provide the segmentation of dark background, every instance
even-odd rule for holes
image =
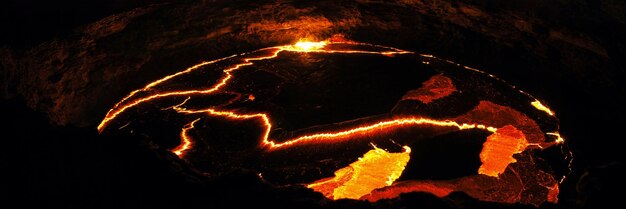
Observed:
[[[129,10],[134,8],[151,4],[167,2],[163,0],[95,0],[91,1],[81,0],[48,1],[38,0],[9,0],[4,2],[0,11],[1,24],[8,30],[0,34],[2,42],[1,45],[22,49],[38,45],[55,37],[61,37],[69,35],[77,27],[96,21],[109,15]]]
[[[433,27],[420,39],[433,40],[432,44],[419,45],[392,37],[376,42],[417,51],[425,51],[489,71],[546,100],[561,119],[562,132],[575,156],[573,172],[562,186],[559,205],[542,205],[546,208],[614,208],[623,205],[620,192],[624,187],[624,148],[618,145],[624,140],[623,125],[625,98],[624,84],[625,26],[624,4],[619,1],[467,1],[457,1],[474,6],[487,13],[500,14],[509,12],[543,22],[542,27],[535,27],[533,32],[547,36],[559,36],[546,31],[564,31],[566,35],[587,37],[605,49],[597,59],[598,54],[552,43],[541,49],[543,43],[535,35],[512,40],[506,40],[507,34],[491,34],[490,29],[460,29],[444,27],[449,23],[435,15],[426,20],[444,26],[418,25],[413,27]],[[120,138],[104,139],[98,135],[94,124],[88,125],[59,124],[49,119],[48,111],[32,104],[31,88],[10,88],[25,80],[15,79],[25,67],[15,66],[3,56],[2,69],[4,85],[10,86],[4,94],[0,111],[4,125],[0,129],[3,134],[0,168],[4,174],[0,181],[0,208],[67,208],[71,207],[136,208],[175,208],[179,207],[220,208],[236,208],[248,206],[281,208],[326,207],[435,207],[439,208],[472,207],[529,207],[516,205],[512,206],[478,202],[461,194],[454,194],[450,198],[440,199],[428,195],[410,194],[412,201],[385,202],[372,205],[363,202],[347,201],[329,203],[308,191],[280,190],[256,181],[252,173],[234,173],[232,179],[223,179],[217,182],[196,182],[173,171],[170,164],[156,157],[154,151],[145,149],[146,143]],[[15,57],[28,58],[30,49],[50,41],[78,36],[74,29],[113,14],[164,1],[119,0],[75,1],[12,0],[2,3],[0,10],[2,28],[0,47]],[[363,31],[347,32],[356,40],[372,40],[376,30],[359,29]],[[230,2],[206,3],[216,7],[232,4],[247,4],[242,1]],[[574,40],[574,45],[588,46]],[[533,50],[525,45],[539,46]],[[362,8],[368,11],[378,11],[371,8]],[[257,46],[252,44],[240,48]]]

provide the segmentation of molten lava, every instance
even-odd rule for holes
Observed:
[[[281,143],[277,143],[269,139],[269,135],[272,129],[272,125],[268,116],[262,113],[250,114],[239,114],[234,112],[224,111],[219,111],[211,108],[199,110],[188,110],[184,108],[177,107],[173,107],[178,113],[192,114],[205,113],[211,116],[217,116],[224,117],[235,120],[242,120],[256,118],[260,119],[264,125],[264,133],[261,139],[262,145],[272,149],[293,146],[310,143],[323,142],[327,141],[334,142],[349,139],[357,135],[368,133],[372,131],[379,131],[413,125],[430,125],[446,127],[454,127],[460,130],[469,129],[483,129],[492,132],[497,132],[496,128],[480,124],[468,124],[464,123],[460,124],[456,122],[448,120],[436,120],[424,118],[419,118],[411,117],[385,121],[381,121],[374,124],[368,124],[350,129],[336,132],[328,132],[306,135],[291,139]],[[178,151],[183,152],[191,147],[187,146],[186,148]],[[185,137],[184,142],[190,140]],[[188,130],[183,129],[183,133]]]
[[[564,143],[566,141],[561,137],[560,133],[556,132],[549,132],[551,133],[546,133],[547,135],[551,135],[557,137],[557,140],[556,138],[555,143],[560,144]]]
[[[542,104],[539,100],[534,100],[536,101],[531,102],[531,105],[535,107],[537,109],[545,112],[551,116],[553,116],[556,114],[553,111],[546,106]]]
[[[326,42],[322,41],[323,42],[313,42],[305,40],[301,40],[293,45],[293,49],[294,48],[301,51],[308,52],[314,50],[319,50],[323,48],[326,46]]]
[[[517,162],[516,161],[512,154],[520,153],[525,150],[528,145],[528,143],[523,133],[512,126],[508,125],[499,129],[493,134],[488,137],[486,142],[483,145],[483,149],[480,154],[480,158],[483,164],[479,167],[478,173],[494,177],[497,177],[505,171],[509,164]]]
[[[307,187],[323,194],[328,198],[333,199],[358,199],[376,189],[391,185],[395,180],[399,178],[410,158],[411,149],[405,145],[404,152],[398,153],[390,153],[375,146],[374,149],[369,151],[355,162],[344,168],[337,170],[334,177],[322,179],[307,185]]]
[[[181,139],[181,144],[175,148],[171,150],[174,153],[179,156],[182,156],[184,152],[185,151],[191,148],[192,144],[192,142],[191,138],[188,133],[191,129],[195,128],[194,124],[202,118],[198,118],[185,126],[182,130],[180,135]]]

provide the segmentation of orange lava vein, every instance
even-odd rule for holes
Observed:
[[[191,148],[192,144],[191,138],[188,134],[188,131],[194,128],[195,123],[201,119],[202,118],[199,118],[187,124],[183,128],[180,135],[181,139],[181,144],[175,148],[171,150],[174,153],[179,156],[181,156],[184,152],[185,151]]]
[[[565,142],[564,138],[561,137],[560,133],[556,132],[550,132],[545,134],[550,135],[557,137],[557,140],[556,138],[555,143],[560,144],[564,143]]]
[[[541,111],[543,111],[547,113],[548,115],[553,116],[556,114],[550,109],[546,106],[542,104],[539,100],[534,100],[536,101],[531,102],[531,105],[535,107],[537,109]]]
[[[370,124],[363,125],[355,128],[336,132],[325,132],[302,136],[284,141],[286,142],[278,143],[270,140],[269,137],[272,127],[269,117],[264,113],[244,114],[240,114],[233,112],[216,110],[211,108],[199,110],[190,110],[179,107],[174,107],[173,109],[180,113],[191,114],[205,113],[212,116],[219,116],[226,117],[230,119],[240,120],[256,118],[261,118],[265,130],[261,140],[261,146],[266,146],[271,149],[273,149],[308,143],[316,141],[337,141],[351,137],[356,135],[374,130],[382,130],[409,125],[423,125],[423,124],[439,126],[454,127],[458,128],[459,130],[476,128],[486,130],[492,132],[496,132],[497,128],[492,127],[479,124],[470,124],[462,123],[462,124],[449,120],[439,120],[417,117],[411,117],[388,120]]]
[[[282,49],[278,49],[271,56],[248,58],[244,59],[244,62],[231,67],[224,70],[225,76],[220,79],[214,86],[208,89],[202,90],[175,91],[171,92],[161,93],[155,94],[150,96],[135,100],[132,102],[118,108],[114,108],[109,111],[103,120],[98,126],[98,130],[102,131],[110,121],[114,119],[121,113],[128,109],[144,102],[159,98],[171,96],[178,96],[194,94],[209,94],[214,92],[218,90],[225,85],[232,77],[231,72],[236,70],[243,66],[252,65],[252,61],[268,59],[275,58]],[[142,90],[146,90],[167,80],[173,78],[175,74],[174,75],[165,77],[165,78],[156,81],[149,84]],[[180,73],[177,73],[177,75],[181,75],[185,73],[190,72],[195,69],[199,68],[200,66],[196,65]],[[131,95],[127,96],[127,98],[131,96],[135,93],[140,91],[134,91]]]
[[[140,92],[148,90],[153,87],[174,77],[191,72],[192,71],[206,65],[215,63],[224,60],[238,56],[236,55],[232,55],[230,56],[210,61],[206,61],[188,68],[187,69],[165,77],[151,83],[145,86],[144,88],[136,90],[132,92],[117,103],[114,106],[114,108],[118,107],[119,105],[127,100],[131,97]]]
[[[138,99],[123,105],[123,103],[139,92],[146,91],[157,85],[177,76],[191,72],[203,66],[215,63],[220,61],[238,56],[234,55],[227,57],[201,63],[193,66],[187,69],[165,77],[151,83],[147,85],[143,88],[132,92],[115,105],[107,113],[105,117],[98,126],[97,128],[101,133],[109,123],[119,115],[128,109],[147,101],[170,96],[178,96],[196,94],[210,94],[219,90],[228,83],[232,76],[231,72],[235,71],[244,66],[253,65],[253,61],[272,59],[278,56],[281,51],[303,52],[307,53],[311,52],[320,53],[350,53],[373,54],[387,55],[398,54],[408,54],[413,52],[411,52],[390,47],[383,47],[391,51],[376,52],[359,50],[327,50],[323,48],[329,43],[339,44],[346,43],[362,45],[377,46],[371,44],[351,42],[335,42],[324,41],[320,42],[298,42],[297,44],[265,48],[248,53],[240,54],[245,55],[263,50],[276,49],[272,55],[268,56],[245,58],[244,62],[223,70],[224,76],[212,87],[208,89],[200,90],[174,91],[170,92],[159,93]]]
[[[460,124],[454,121],[446,120],[436,120],[425,118],[409,117],[407,118],[402,118],[378,122],[373,124],[365,125],[344,131],[334,132],[318,133],[310,135],[307,135],[288,140],[282,143],[277,143],[270,141],[266,138],[263,139],[263,143],[270,146],[272,148],[276,148],[300,143],[304,143],[317,140],[331,140],[348,137],[361,133],[373,130],[381,130],[408,125],[420,125],[425,124],[438,126],[457,127],[459,130],[477,128],[495,132],[496,128],[475,124]]]

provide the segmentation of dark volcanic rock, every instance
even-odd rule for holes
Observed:
[[[625,35],[620,15],[612,5],[579,2],[578,4],[553,1],[544,3],[476,1],[443,2],[439,1],[407,1],[395,3],[360,1],[350,3],[310,2],[236,3],[219,2],[184,2],[149,6],[114,15],[83,27],[71,36],[44,43],[23,53],[13,53],[3,50],[3,68],[7,69],[6,83],[17,83],[17,89],[3,88],[5,97],[16,93],[27,99],[29,106],[47,113],[54,124],[95,125],[110,106],[126,93],[165,73],[173,72],[200,61],[271,45],[290,43],[304,37],[324,39],[334,34],[343,34],[349,39],[387,45],[454,58],[463,63],[483,67],[515,83],[531,77],[545,83],[574,82],[585,79],[593,79],[586,85],[601,85],[613,88],[624,89],[621,85],[606,79],[623,75],[618,70],[620,65],[611,61],[623,54],[624,42],[617,37]],[[590,34],[596,29],[613,29],[611,34]],[[548,91],[559,92],[561,87],[550,85]],[[555,8],[564,14],[553,19]],[[597,10],[609,10],[613,13],[601,13]],[[572,81],[557,80],[562,76]],[[531,91],[537,91],[534,86],[528,85]]]
[[[625,67],[622,59],[626,56],[626,4],[620,0],[595,1],[591,0],[458,0],[454,1],[408,0],[395,2],[375,1],[280,1],[267,3],[219,0],[215,1],[184,1],[142,7],[110,16],[29,48],[1,46],[0,51],[0,91],[3,98],[21,98],[32,108],[44,113],[53,125],[85,126],[91,131],[80,139],[96,137],[93,129],[112,105],[132,90],[143,86],[148,82],[199,62],[268,46],[291,43],[301,38],[325,39],[339,33],[353,40],[397,47],[408,50],[433,54],[492,73],[545,100],[561,119],[562,132],[575,155],[574,175],[582,175],[582,168],[614,161],[623,161],[622,148],[611,141],[622,135],[622,118],[626,117]],[[561,190],[560,204],[567,206],[576,205],[591,198],[594,203],[582,204],[589,207],[596,205],[610,206],[620,200],[593,186],[598,181],[613,185],[614,181],[611,169],[594,169],[579,186],[582,199],[576,199],[576,177],[568,178]],[[47,144],[39,144],[38,140],[51,140],[55,134],[34,134],[41,130],[9,127],[10,133],[28,132],[32,134],[12,140],[20,149],[12,149],[5,159],[11,159],[34,146],[43,150],[51,150]],[[97,149],[89,142],[70,146],[54,145],[56,152],[42,157],[46,159],[66,152],[83,157],[81,150]],[[482,208],[493,207],[459,194],[450,198],[465,201],[467,207]],[[44,186],[66,186],[40,182],[12,187],[37,192]],[[64,166],[53,166],[54,162],[29,159],[27,163],[51,164],[50,171],[65,170]],[[16,179],[28,177],[39,178],[35,171],[14,174]],[[91,190],[97,177],[76,184]],[[336,207],[354,204],[364,206],[362,202],[341,201],[330,205]],[[151,197],[143,197],[126,207],[139,207]],[[377,202],[381,208],[399,200]],[[62,182],[76,182],[73,175],[64,178]],[[128,158],[117,157],[111,168]],[[131,196],[145,191],[137,188],[129,192]],[[33,22],[33,29],[50,21]],[[63,163],[79,166],[85,164],[68,162],[61,159]],[[440,208],[450,206],[448,202],[439,203]],[[73,192],[46,192],[67,195]],[[50,182],[58,180],[51,173]],[[20,119],[29,116],[18,113]],[[111,204],[110,199],[99,201]],[[35,199],[36,194],[25,193]],[[431,195],[420,198],[435,199]],[[17,113],[8,110],[5,115]],[[152,185],[150,181],[139,186]],[[50,199],[63,201],[56,196]],[[24,123],[33,121],[19,120]]]

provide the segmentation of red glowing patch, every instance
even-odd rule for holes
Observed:
[[[422,87],[416,90],[411,91],[407,92],[402,99],[405,100],[417,100],[427,104],[433,101],[447,96],[451,94],[456,91],[456,89],[451,79],[446,77],[442,75],[437,75],[432,77],[428,80],[424,82]]]

